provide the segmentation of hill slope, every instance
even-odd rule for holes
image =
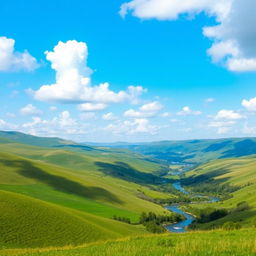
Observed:
[[[0,206],[3,210],[0,216],[0,246],[4,246],[6,248],[14,248],[58,246],[63,246],[69,244],[78,245],[82,243],[120,237],[124,235],[129,235],[133,233],[143,233],[140,229],[128,225],[92,215],[71,210],[67,208],[48,203],[25,196],[0,190]]]
[[[48,147],[55,147],[63,145],[77,145],[77,143],[59,138],[43,137],[39,137],[26,134],[20,132],[12,131],[0,131],[0,137],[6,139],[10,141],[8,142],[14,142],[31,145],[37,146]]]
[[[213,222],[200,226],[209,228],[215,225],[219,226],[228,221],[234,221],[246,226],[252,226],[252,221],[256,215],[256,156],[250,156],[248,157],[234,158],[228,159],[216,160],[200,166],[191,171],[186,174],[186,179],[183,180],[183,184],[189,185],[189,188],[198,193],[209,192],[213,194],[226,195],[227,199],[224,196],[224,200],[213,204],[205,204],[195,206],[200,208],[213,207],[220,208],[235,209],[238,203],[245,202],[250,206],[242,210],[237,210],[233,212],[225,217]]]
[[[175,141],[162,141],[149,143],[129,144],[109,144],[110,147],[122,148],[126,148],[131,150],[137,152],[159,159],[167,161],[169,163],[191,163],[195,164],[204,163],[211,160],[222,158],[238,157],[256,154],[256,138],[230,138],[228,139],[221,139],[199,140]]]
[[[5,143],[1,145],[3,151],[13,151],[20,154],[28,155],[35,160],[9,153],[0,152],[0,207],[5,210],[0,219],[0,246],[13,248],[26,247],[32,247],[59,246],[71,244],[79,244],[93,241],[145,233],[145,228],[139,227],[112,220],[114,215],[131,219],[132,222],[137,222],[142,211],[153,212],[164,214],[165,210],[158,205],[142,199],[137,196],[139,190],[157,197],[169,196],[152,190],[147,187],[127,180],[103,173],[95,163],[95,159],[82,153],[48,149],[13,143]],[[153,174],[144,173],[133,168],[131,169],[142,175],[139,179]],[[107,160],[111,163],[115,160],[113,157]],[[126,171],[127,166],[117,171]],[[140,158],[138,162],[144,162]]]
[[[250,229],[252,230],[228,231],[220,231],[222,230],[207,232],[194,232],[185,234],[144,236],[135,238],[121,239],[114,241],[109,241],[102,243],[96,243],[86,246],[78,248],[51,248],[43,250],[19,250],[3,251],[2,256],[18,255],[29,256],[102,256],[100,255],[110,256],[114,255],[123,256],[129,255],[130,256],[162,256],[166,255],[193,256],[231,256],[253,256],[256,252],[255,246],[256,238],[256,230]]]

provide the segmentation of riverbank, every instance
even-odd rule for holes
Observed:
[[[195,216],[194,216],[190,213],[188,213],[184,211],[179,207],[181,206],[173,205],[169,205],[171,206],[167,206],[164,208],[172,212],[182,215],[182,216],[186,219],[182,221],[174,224],[166,225],[165,228],[167,230],[170,232],[177,233],[182,233],[187,232],[187,227],[195,220]],[[185,193],[183,194],[189,195],[190,193],[183,188],[180,183],[181,182],[176,182],[172,184],[174,188],[180,192]],[[209,197],[208,203],[209,202],[213,203],[219,201],[219,198],[213,197]],[[201,195],[196,195],[199,197],[201,197]]]

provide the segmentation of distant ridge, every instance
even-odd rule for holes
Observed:
[[[30,135],[24,133],[13,131],[0,131],[0,141],[13,142],[31,145],[35,146],[48,147],[53,147],[61,145],[76,145],[78,144],[72,141],[66,140],[56,137],[41,137]]]
[[[104,143],[100,146],[106,146],[114,148],[123,148],[147,155],[154,158],[167,161],[169,163],[190,163],[197,164],[204,163],[211,160],[226,158],[246,156],[256,154],[256,138],[248,137],[243,138],[234,138],[212,139],[198,139],[194,140],[174,141],[160,141],[156,142],[136,143],[108,143],[110,144]],[[101,144],[96,144],[99,146]]]

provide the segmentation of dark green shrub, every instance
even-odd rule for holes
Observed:
[[[147,231],[154,233],[161,233],[165,232],[165,230],[162,226],[158,225],[155,221],[148,221],[150,222],[146,222],[145,225]]]
[[[234,212],[239,212],[249,210],[250,208],[249,204],[245,201],[240,202],[238,203],[236,209],[235,207]]]

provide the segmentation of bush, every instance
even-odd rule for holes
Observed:
[[[241,225],[238,223],[234,223],[236,222],[228,221],[230,222],[225,222],[222,227],[224,230],[237,230],[241,228]]]
[[[249,204],[245,201],[241,201],[243,202],[239,202],[237,205],[237,207],[232,211],[236,212],[239,212],[249,210],[250,208]]]
[[[158,225],[155,221],[149,221],[151,222],[146,222],[145,225],[147,231],[154,233],[161,233],[165,232],[165,230],[162,226]]]
[[[225,209],[217,209],[211,208],[207,207],[209,208],[201,209],[199,212],[199,217],[197,218],[197,222],[200,223],[205,223],[213,221],[219,219],[228,215],[228,211]]]
[[[113,219],[118,221],[123,222],[130,224],[131,224],[131,220],[129,218],[121,217],[115,215],[114,214]]]

